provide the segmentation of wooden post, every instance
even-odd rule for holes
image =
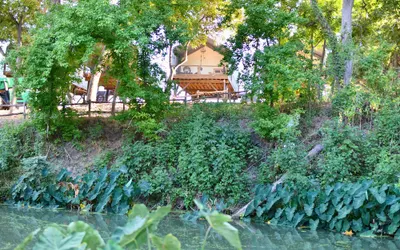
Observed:
[[[106,92],[106,98],[105,96],[106,100],[106,103],[108,103],[109,93],[109,89],[107,89]]]
[[[24,119],[26,119],[26,102],[24,102],[23,113]]]
[[[227,93],[227,86],[225,78],[223,81],[224,85],[224,99],[223,97],[224,101],[225,102],[227,98],[226,91]]]
[[[185,96],[184,103],[186,107],[187,104],[187,91],[185,91]]]
[[[91,100],[88,100],[88,116],[91,117]]]
[[[111,115],[114,116],[115,116],[115,109],[117,94],[118,88],[120,84],[120,83],[119,79],[116,84],[116,87],[114,91],[113,101],[112,106]]]
[[[125,100],[123,100],[123,111],[125,111]]]

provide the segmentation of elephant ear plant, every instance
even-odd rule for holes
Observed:
[[[254,201],[248,205],[245,216],[250,216],[259,220],[266,221],[272,225],[281,225],[295,227],[308,227],[312,230],[320,228],[342,232],[351,231],[357,233],[361,236],[370,237],[383,234],[388,235],[392,235],[396,238],[400,238],[400,190],[397,186],[391,185],[374,186],[372,181],[366,181],[355,183],[337,183],[333,186],[327,186],[321,189],[309,190],[300,190],[293,186],[289,185],[279,185],[274,193],[271,185],[260,185],[256,187]]]
[[[81,221],[73,222],[66,226],[56,224],[48,227],[41,232],[39,229],[30,234],[15,250],[31,249],[30,245],[34,244],[32,249],[43,250],[68,249],[97,250],[103,249],[104,250],[140,249],[147,247],[149,250],[153,249],[162,250],[177,250],[181,249],[181,244],[179,240],[171,234],[161,237],[155,234],[158,225],[163,218],[169,214],[171,210],[170,206],[159,207],[156,211],[150,212],[145,205],[137,204],[128,212],[128,221],[126,225],[117,229],[108,241],[105,241],[98,232],[89,225]],[[224,237],[234,248],[242,249],[237,230],[227,222],[231,221],[230,216],[220,214],[216,211],[212,212],[208,212],[200,207],[202,215],[209,222],[210,226],[204,239],[203,250],[207,239],[209,231],[212,228]],[[37,240],[33,241],[39,233]]]

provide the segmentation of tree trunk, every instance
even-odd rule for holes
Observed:
[[[170,71],[169,81],[172,81],[173,78],[176,73],[176,70],[185,63],[187,62],[188,58],[188,51],[190,46],[190,42],[188,42],[186,46],[185,57],[183,61],[179,64],[174,67],[173,65],[172,67],[172,57],[173,49],[171,46],[170,51],[170,57],[169,61]]]
[[[320,65],[320,72],[323,72],[323,68],[325,63],[326,51],[326,40],[325,38],[323,44],[323,48],[322,55]],[[324,88],[325,87],[320,85],[322,84],[318,84],[318,100],[321,101],[322,101],[322,93]],[[321,75],[322,77],[322,74]]]
[[[343,73],[342,68],[342,60],[339,54],[339,44],[337,40],[336,36],[327,20],[326,20],[317,4],[316,0],[310,0],[310,3],[313,11],[317,19],[322,27],[322,30],[326,35],[328,42],[329,46],[332,50],[334,75],[334,80],[332,84],[332,90],[331,94],[333,94],[335,88],[338,88],[339,82]]]
[[[352,11],[354,3],[354,0],[343,0],[342,11],[342,20],[341,29],[342,43],[344,48],[346,52],[345,66],[344,79],[344,84],[345,86],[349,85],[351,80],[353,68],[352,52],[350,47],[352,43]]]
[[[12,95],[10,98],[10,104],[13,105],[17,105],[17,93],[16,93],[18,86],[18,79],[14,71],[14,84],[13,88]],[[22,47],[22,17],[21,20],[18,22],[16,22],[17,28],[17,45],[18,49]],[[21,59],[19,56],[16,61],[16,67],[18,68],[19,65],[21,61]],[[18,109],[15,107],[10,107],[9,112],[12,113],[13,113],[15,109]]]
[[[116,84],[116,89],[115,87],[114,93],[112,105],[111,116],[115,116],[115,112],[116,100],[118,94],[118,90],[120,83],[119,79]]]

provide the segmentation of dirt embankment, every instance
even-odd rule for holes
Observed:
[[[63,143],[49,143],[46,147],[46,155],[48,160],[59,169],[66,168],[75,175],[83,174],[94,166],[99,167],[110,165],[121,151],[122,146],[124,126],[117,122],[109,118],[93,117],[95,118],[87,118],[81,123],[83,140]]]

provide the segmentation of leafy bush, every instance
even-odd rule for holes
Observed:
[[[69,226],[53,225],[43,230],[38,240],[32,248],[36,249],[51,250],[60,248],[65,249],[142,249],[146,245],[150,250],[154,247],[159,250],[177,250],[181,249],[181,244],[178,239],[171,234],[166,235],[163,239],[155,234],[158,226],[162,219],[168,215],[171,209],[171,206],[159,207],[155,211],[151,212],[147,209],[145,205],[137,204],[128,212],[128,221],[125,226],[119,227],[116,231],[106,243],[98,231],[94,229],[89,225],[80,221],[70,223]],[[210,229],[213,229],[222,236],[236,249],[242,249],[239,237],[238,230],[229,224],[231,220],[230,216],[221,214],[215,211],[208,211],[203,208],[199,202],[201,216],[207,220],[209,224],[209,229],[204,237],[202,249],[204,249]],[[22,250],[31,244],[35,236],[39,233],[40,228],[29,235],[16,249]]]
[[[398,104],[392,104],[383,108],[378,114],[375,120],[375,127],[370,139],[370,153],[366,160],[371,166],[375,166],[374,172],[373,172],[371,177],[376,179],[380,183],[395,183],[398,181],[400,172],[400,108]]]
[[[251,142],[251,134],[249,129],[241,127],[241,120],[230,120],[219,111],[205,113],[206,106],[193,106],[188,116],[184,117],[178,122],[169,125],[170,127],[163,138],[157,141],[147,142],[139,141],[132,144],[126,142],[124,146],[124,154],[119,159],[119,164],[127,167],[129,173],[135,181],[143,180],[150,185],[149,195],[162,200],[176,201],[182,199],[187,207],[191,204],[193,199],[199,194],[206,193],[217,198],[233,198],[236,202],[245,197],[248,189],[248,175],[245,171],[246,167],[254,159],[251,158],[254,147]],[[221,108],[217,105],[216,109]]]
[[[244,216],[253,216],[267,222],[272,225],[283,225],[295,227],[308,227],[312,230],[319,228],[323,228],[340,232],[348,231],[350,230],[370,237],[376,234],[386,234],[400,236],[400,189],[393,185],[383,185],[379,187],[374,187],[372,181],[365,181],[356,183],[337,183],[333,186],[327,186],[322,189],[305,189],[287,185],[278,185],[275,192],[271,185],[260,185],[256,188],[253,202],[247,208]]]
[[[318,166],[319,178],[322,184],[326,184],[344,181],[354,181],[363,176],[367,176],[373,169],[366,163],[368,138],[362,131],[356,128],[345,125],[339,122],[334,122],[324,128],[322,132],[323,134],[323,140],[324,150],[318,162]]]
[[[17,126],[7,125],[1,128],[0,129],[0,171],[3,171],[19,166],[21,158],[24,158],[34,156],[40,153],[43,145],[43,138],[31,124],[25,123]]]
[[[251,124],[257,134],[263,138],[273,140],[280,140],[285,141],[289,139],[294,138],[300,134],[300,132],[297,128],[299,123],[300,116],[298,111],[291,115],[281,113],[276,109],[270,107],[265,104],[261,104],[256,107],[254,122]]]
[[[306,157],[306,153],[305,149],[301,143],[295,142],[287,142],[283,143],[273,150],[267,159],[267,161],[260,166],[259,171],[260,172],[259,177],[260,175],[259,181],[262,183],[267,183],[275,181],[277,177],[286,174],[286,180],[292,182],[292,181],[300,185],[308,185],[309,180],[307,176],[309,175],[308,170],[309,166]]]

